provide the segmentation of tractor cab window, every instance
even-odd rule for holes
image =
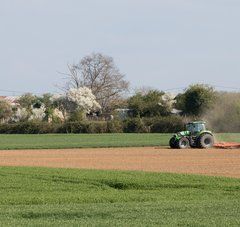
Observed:
[[[205,130],[205,125],[203,124],[188,124],[186,127],[187,131],[189,131],[194,134],[195,133],[200,132]]]
[[[200,132],[201,131],[205,131],[206,129],[204,124],[198,124],[198,131]]]
[[[196,124],[188,124],[186,128],[187,130],[188,131],[189,131],[193,134],[197,132],[198,128]]]
[[[193,130],[193,125],[191,124],[187,124],[186,126],[186,130],[192,132]]]

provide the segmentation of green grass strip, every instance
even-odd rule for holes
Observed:
[[[0,150],[7,149],[46,149],[81,148],[109,147],[132,147],[155,146],[168,146],[168,142],[172,134],[127,134],[123,133],[121,134],[52,134],[30,135],[8,135],[4,134],[0,135]],[[240,134],[228,133],[224,134],[216,134],[217,141],[225,141],[240,142]]]
[[[157,226],[161,225],[168,226],[240,226],[240,179],[236,179],[190,175],[150,173],[140,172],[63,169],[8,167],[0,167],[0,226],[60,226],[72,225],[99,226]]]

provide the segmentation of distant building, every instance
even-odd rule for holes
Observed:
[[[19,106],[18,99],[20,98],[17,96],[0,96],[0,99],[4,100],[11,104],[12,108],[13,107]]]
[[[131,115],[132,110],[127,108],[121,108],[123,109],[118,108],[120,109],[115,109],[115,113],[116,112],[118,117],[122,120],[126,119],[127,117]]]

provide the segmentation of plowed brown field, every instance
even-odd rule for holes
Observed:
[[[128,170],[136,170],[158,172],[186,173],[233,177],[240,178],[240,149],[214,149],[200,150],[196,149],[176,150],[161,148],[146,147],[144,148],[106,148],[84,149],[45,150],[5,150],[0,151],[0,166],[36,166],[49,167],[72,168],[95,169]]]

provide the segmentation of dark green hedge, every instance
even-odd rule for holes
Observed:
[[[139,118],[130,118],[124,121],[115,121],[117,120],[109,121],[100,121],[72,122],[68,122],[61,124],[52,124],[45,122],[23,122],[11,124],[0,124],[0,134],[34,134],[57,133],[149,133],[171,133],[182,130],[184,127],[183,123],[182,118],[178,117],[162,117],[160,118],[149,118],[145,119]]]
[[[52,133],[56,133],[57,131],[57,127],[54,125],[50,124],[46,122],[21,122],[17,123],[5,124],[0,124],[0,134],[39,134]]]
[[[150,127],[150,132],[155,133],[169,133],[176,132],[184,130],[185,126],[184,125],[183,118],[179,116],[168,116],[170,117],[152,118],[148,118],[144,120],[146,125],[149,127]]]

